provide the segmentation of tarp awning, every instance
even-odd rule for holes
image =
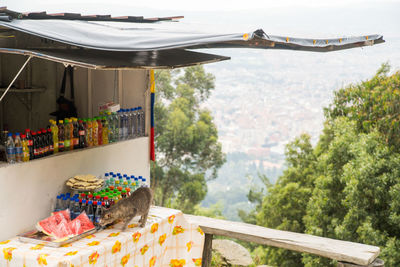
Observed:
[[[0,26],[62,43],[79,47],[99,50],[128,52],[153,51],[174,49],[215,48],[240,47],[275,49],[284,49],[325,52],[364,46],[384,42],[382,35],[369,35],[354,37],[347,37],[331,39],[306,39],[268,35],[262,29],[250,32],[232,33],[203,33],[190,30],[180,30],[156,27],[152,24],[141,24],[140,28],[136,23],[108,22],[107,24],[90,21],[45,19],[41,20],[25,19],[13,19],[9,21],[0,21]]]
[[[21,55],[26,55],[66,64],[87,68],[108,70],[117,69],[165,69],[182,67],[221,61],[230,59],[229,57],[197,52],[189,51],[182,49],[178,49],[155,51],[126,52],[90,50],[84,49],[30,49],[0,48],[0,53],[16,54]]]

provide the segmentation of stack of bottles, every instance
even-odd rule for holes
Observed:
[[[85,211],[89,218],[97,226],[104,210],[108,209],[122,199],[130,196],[130,194],[140,187],[147,187],[146,179],[141,176],[137,177],[133,175],[129,176],[125,174],[123,176],[119,173],[115,174],[112,172],[105,174],[103,178],[105,179],[105,187],[96,192],[87,192],[71,195],[70,193],[58,195],[54,211],[59,211],[69,209],[71,216],[71,221],[77,217],[84,211]]]
[[[85,119],[69,118],[57,121],[49,120],[50,124],[45,130],[43,128],[36,132],[26,128],[25,134],[16,133],[13,137],[12,133],[8,133],[6,144],[6,149],[7,161],[11,163],[27,161],[40,158],[60,152],[97,146],[124,140],[140,137],[145,135],[145,125],[144,112],[142,107],[127,109],[122,109],[115,113],[108,112],[98,117]]]

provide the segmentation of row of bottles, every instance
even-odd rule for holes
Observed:
[[[127,109],[122,109],[115,113],[108,112],[98,117],[85,119],[69,118],[57,121],[50,120],[50,126],[35,132],[28,129],[25,130],[25,134],[21,135],[16,132],[15,137],[10,133],[8,133],[6,144],[6,148],[7,162],[12,163],[26,161],[39,158],[60,152],[89,147],[99,146],[105,144],[140,137],[145,135],[145,122],[144,113],[141,107]]]

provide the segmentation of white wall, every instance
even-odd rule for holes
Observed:
[[[60,153],[56,155],[23,163],[8,165],[10,164],[0,164],[0,240],[4,240],[23,232],[32,229],[37,221],[49,216],[57,194],[68,189],[64,185],[69,178],[77,174],[89,174],[100,175],[110,171],[125,173],[137,176],[140,175],[148,179],[150,175],[149,146],[149,137],[143,137],[141,138],[124,141],[98,147]]]

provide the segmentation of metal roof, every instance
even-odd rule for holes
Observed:
[[[20,39],[26,39],[26,35],[54,41],[70,48],[79,48],[89,50],[88,55],[92,55],[96,60],[87,58],[93,66],[94,62],[100,66],[107,66],[110,61],[106,62],[111,52],[123,54],[134,53],[125,60],[138,60],[131,64],[120,64],[125,66],[138,67],[173,67],[213,62],[228,58],[208,54],[196,55],[194,51],[189,53],[186,49],[210,48],[230,48],[234,47],[243,48],[280,49],[320,52],[327,52],[371,45],[384,42],[382,35],[368,35],[353,37],[344,37],[325,39],[309,39],[270,35],[260,29],[253,31],[232,33],[228,32],[213,33],[197,31],[192,28],[185,28],[183,23],[152,23],[156,21],[171,20],[178,17],[147,19],[140,17],[116,17],[95,15],[91,16],[83,16],[79,14],[64,13],[58,14],[48,14],[44,12],[36,13],[20,13],[0,8],[0,29],[13,31],[19,33]],[[77,59],[77,55],[85,59],[84,54],[77,49],[73,49],[67,52],[41,51],[29,44],[21,45],[22,41],[11,47],[3,47],[3,52],[10,48],[20,50],[18,53],[28,53],[29,50],[34,57],[43,54],[50,58],[55,58],[56,54],[64,59]],[[176,58],[169,64],[160,59],[168,55],[174,54]],[[154,60],[155,51],[167,51],[173,49],[172,53],[158,53],[159,57]],[[193,56],[193,60],[187,60],[188,55]],[[145,56],[150,57],[145,60],[140,60]],[[146,52],[139,57],[139,52]],[[112,67],[116,67],[114,60]]]

